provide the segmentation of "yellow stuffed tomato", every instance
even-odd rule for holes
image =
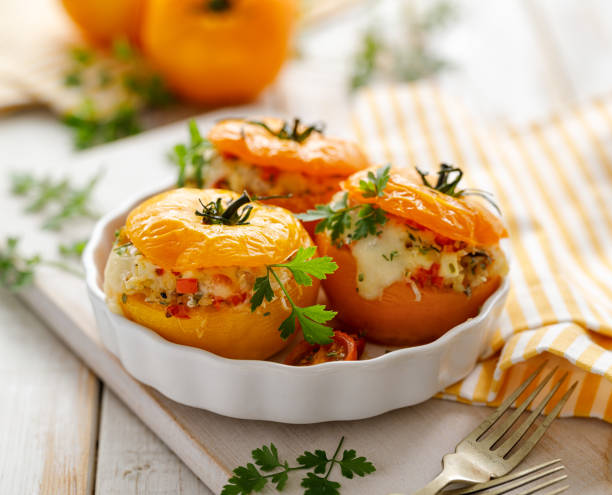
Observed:
[[[300,247],[312,247],[312,241],[300,222],[285,209],[254,202],[233,211],[233,220],[225,223],[201,215],[208,208],[220,207],[219,211],[229,211],[240,195],[227,190],[182,188],[162,193],[147,200],[130,212],[125,225],[119,232],[106,266],[104,288],[111,310],[153,330],[169,341],[201,348],[225,357],[240,359],[265,359],[283,349],[288,343],[279,333],[279,326],[292,312],[278,284],[272,284],[275,298],[265,301],[252,313],[250,304],[256,278],[266,275],[268,265],[286,262]],[[277,274],[292,300],[299,306],[312,305],[316,300],[319,284],[317,279],[310,286],[298,285],[288,270],[278,270]]]

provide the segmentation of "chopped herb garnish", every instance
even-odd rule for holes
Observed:
[[[390,255],[382,254],[382,256],[386,261],[391,261],[399,254],[398,251],[395,250],[391,252],[388,254]]]
[[[331,481],[329,478],[334,466],[339,465],[342,476],[348,479],[353,479],[355,475],[362,477],[372,473],[376,470],[375,466],[364,457],[357,457],[355,450],[345,450],[340,458],[339,455],[344,440],[343,436],[333,454],[330,458],[325,451],[319,449],[312,452],[306,451],[296,459],[297,465],[291,467],[286,460],[281,460],[274,444],[266,445],[252,451],[251,455],[255,464],[248,463],[233,470],[233,475],[223,489],[220,495],[248,495],[254,492],[261,492],[270,480],[278,491],[283,491],[289,478],[289,473],[298,470],[310,470],[302,480],[300,485],[305,488],[304,495],[339,495],[341,486],[338,482]]]
[[[358,281],[361,282],[364,280],[364,274],[362,273],[361,272],[358,276]]]
[[[194,181],[197,187],[202,189],[205,185],[203,171],[205,166],[210,163],[210,155],[209,151],[212,150],[212,144],[207,139],[203,138],[196,123],[193,119],[188,123],[190,139],[189,144],[179,144],[175,145],[170,155],[170,159],[179,167],[179,171],[177,181],[177,187],[184,187],[187,181]]]
[[[316,123],[309,126],[300,126],[300,119],[294,118],[293,123],[284,120],[280,130],[275,131],[268,126],[265,122],[259,121],[248,121],[249,124],[257,125],[262,127],[268,131],[271,134],[282,140],[292,140],[298,143],[302,143],[314,132],[321,134],[324,132],[324,125],[320,123]]]
[[[127,301],[127,296],[124,292],[121,297],[122,302],[124,305]]]
[[[500,213],[501,212],[497,204],[494,202],[492,193],[479,189],[456,189],[463,176],[463,171],[459,168],[448,164],[442,163],[438,172],[437,171],[438,178],[435,184],[430,183],[427,177],[429,173],[420,169],[415,167],[422,180],[424,185],[435,190],[453,197],[459,198],[472,195],[481,197],[489,203]]]
[[[251,300],[251,311],[255,311],[265,300],[272,301],[275,296],[271,283],[270,274],[276,280],[292,309],[291,313],[280,325],[281,338],[286,339],[296,331],[296,320],[300,324],[305,340],[312,344],[327,344],[332,343],[333,329],[325,324],[335,316],[336,312],[326,310],[324,305],[315,305],[302,308],[296,305],[278,276],[277,269],[282,268],[288,269],[293,276],[296,283],[303,286],[312,286],[312,276],[320,280],[325,279],[327,275],[333,273],[339,266],[329,257],[312,258],[317,248],[313,246],[306,248],[300,248],[293,259],[289,262],[281,264],[266,265],[266,275],[256,278],[254,285],[254,290]]]

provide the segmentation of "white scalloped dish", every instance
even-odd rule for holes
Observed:
[[[486,301],[478,315],[453,328],[434,342],[424,345],[385,352],[389,348],[368,344],[363,358],[358,361],[334,362],[304,367],[287,366],[281,363],[281,355],[266,361],[228,359],[197,348],[170,343],[153,331],[109,311],[102,288],[104,268],[114,239],[115,230],[123,225],[129,210],[153,194],[146,194],[132,200],[104,217],[98,222],[84,254],[88,291],[104,346],[116,356],[131,375],[175,401],[235,418],[265,420],[289,423],[307,423],[368,418],[388,411],[424,401],[468,374],[487,345],[496,326],[508,293],[509,283],[507,275],[498,288]]]

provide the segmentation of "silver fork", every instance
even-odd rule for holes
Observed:
[[[543,421],[528,438],[524,439],[522,445],[517,446],[567,377],[567,373],[554,385],[546,396],[524,421],[514,431],[510,431],[521,415],[551,379],[558,368],[553,369],[534,390],[512,413],[507,419],[497,422],[542,371],[546,363],[544,363],[506,399],[503,403],[472,432],[458,444],[454,453],[443,456],[443,471],[425,487],[417,491],[412,495],[434,495],[453,482],[481,483],[505,475],[515,468],[533,448],[557,416],[576,387],[578,382],[574,382]]]
[[[444,495],[470,495],[486,491],[486,495],[502,495],[507,494],[519,487],[529,486],[519,492],[514,492],[513,495],[531,495],[539,492],[542,495],[557,495],[569,489],[569,485],[565,484],[561,486],[557,484],[567,479],[567,475],[559,472],[565,468],[560,463],[560,459],[556,459],[551,461],[502,477],[483,483],[478,484],[465,488],[443,492]],[[553,485],[556,485],[553,489],[543,493],[539,491],[549,488]],[[531,483],[549,477],[545,480],[535,485]],[[551,476],[555,474],[554,478]]]

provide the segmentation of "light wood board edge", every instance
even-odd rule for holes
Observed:
[[[61,297],[61,291],[49,292],[38,286],[34,286],[23,293],[21,300],[59,336],[64,343],[88,365],[91,369],[180,459],[215,493],[219,493],[222,487],[226,483],[231,471],[214,457],[201,442],[195,438],[178,423],[172,413],[159,402],[151,389],[133,379],[110,353],[88,335],[90,331],[85,332],[74,318],[63,309],[57,298]]]

